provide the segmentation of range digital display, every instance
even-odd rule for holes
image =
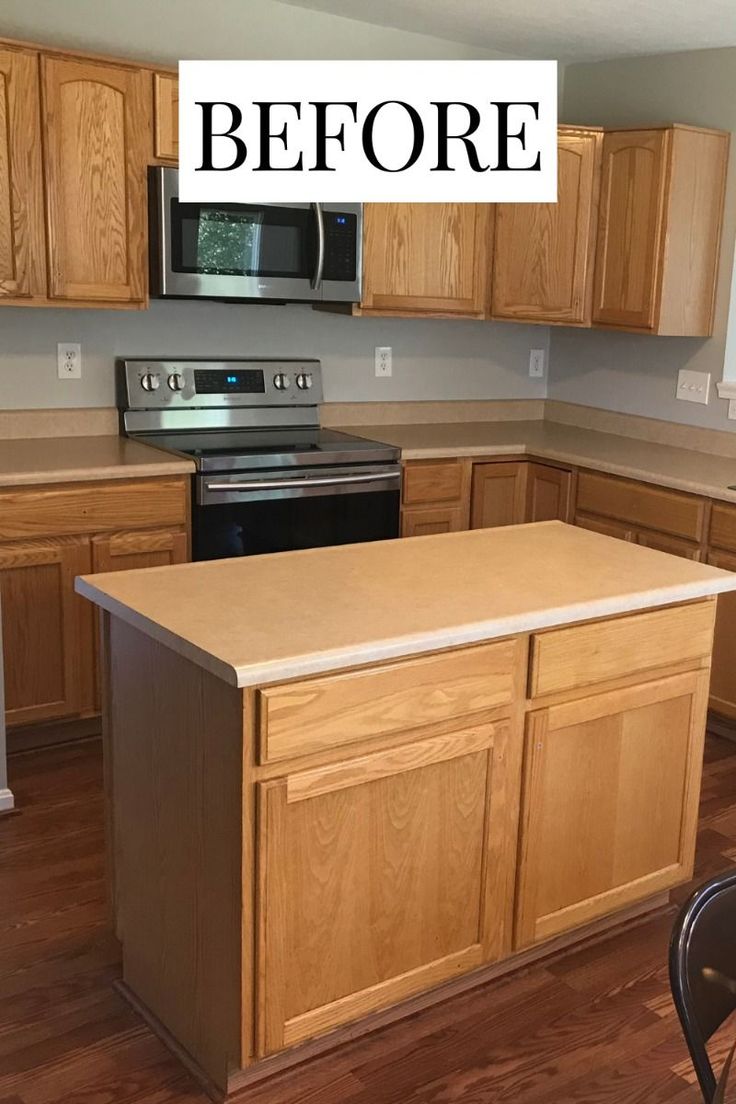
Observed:
[[[194,370],[194,377],[195,393],[200,394],[256,394],[265,392],[265,383],[263,370],[257,369],[205,370]]]

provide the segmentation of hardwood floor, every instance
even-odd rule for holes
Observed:
[[[669,996],[666,953],[675,904],[667,911],[596,944],[554,958],[420,1014],[243,1093],[249,1104],[492,1104],[696,1104],[700,1100]],[[111,986],[119,972],[118,948],[107,929],[103,888],[103,841],[100,748],[97,741],[14,756],[9,768],[20,811],[0,820],[0,1104],[203,1104],[208,1099]],[[712,735],[707,743],[696,882],[736,862],[736,745]],[[688,895],[688,886],[675,894],[678,902]]]

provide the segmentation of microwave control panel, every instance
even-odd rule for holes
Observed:
[[[354,213],[328,210],[323,212],[325,235],[325,263],[323,275],[324,280],[349,281],[356,280],[358,221]]]

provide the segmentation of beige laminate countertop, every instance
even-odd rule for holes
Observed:
[[[7,487],[156,476],[191,473],[195,470],[192,462],[126,438],[115,436],[90,436],[86,437],[37,438],[0,440],[0,487]]]
[[[232,684],[243,687],[496,638],[531,630],[689,600],[736,588],[736,574],[552,521],[534,524],[163,567],[79,577],[75,589],[106,610]]]
[[[346,432],[401,447],[403,459],[423,459],[462,456],[495,456],[525,454],[594,469],[736,503],[736,491],[728,489],[731,484],[736,485],[736,458],[730,458],[547,421],[478,422],[341,427]]]

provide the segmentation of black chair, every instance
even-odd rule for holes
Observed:
[[[672,933],[669,954],[670,981],[673,998],[703,1097],[707,1104],[715,1104],[717,1086],[722,1093],[723,1085],[719,1086],[706,1050],[706,1043],[736,1008],[736,869],[713,878],[695,891],[678,914]],[[727,1079],[729,1069],[724,1066],[722,1081]],[[732,1054],[726,1063],[729,1068]]]

